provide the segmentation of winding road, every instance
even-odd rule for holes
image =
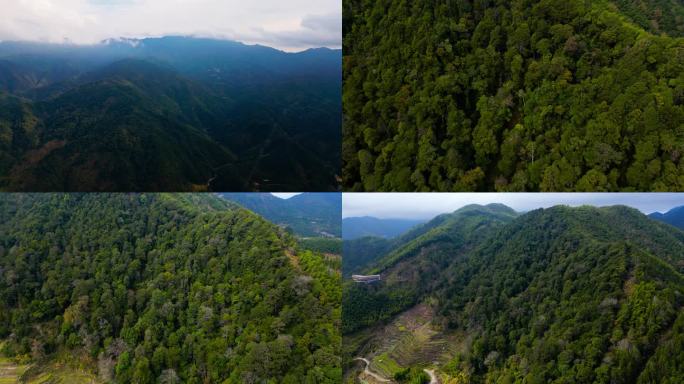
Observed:
[[[424,373],[425,371],[430,377],[430,384],[439,384],[439,381],[434,371],[435,370],[428,369],[424,369]]]
[[[383,382],[391,382],[391,380],[387,379],[380,375],[370,370],[370,361],[362,357],[358,357],[353,360],[357,361],[361,361],[365,363],[364,373],[372,377],[378,381]],[[430,384],[440,384],[438,377],[433,369],[423,369],[430,377]]]
[[[387,379],[378,374],[371,371],[369,367],[370,367],[370,362],[366,359],[362,357],[358,357],[353,360],[364,361],[365,365],[364,373],[371,376],[378,381],[383,382],[389,382],[391,381]]]

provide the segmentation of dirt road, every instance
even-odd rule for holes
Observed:
[[[371,371],[369,367],[370,367],[370,362],[366,359],[362,357],[358,357],[353,360],[364,361],[365,365],[364,373],[370,376],[371,376],[378,381],[383,382],[390,382],[390,380],[385,378],[380,375],[376,373]]]
[[[434,370],[430,369],[424,369],[424,370],[430,377],[430,384],[439,384],[439,381],[436,374],[435,374]]]

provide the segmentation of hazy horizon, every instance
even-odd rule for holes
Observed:
[[[49,42],[26,40],[4,40],[0,39],[0,44],[8,43],[9,44],[31,44],[51,46],[58,46],[80,48],[89,48],[107,45],[112,42],[126,42],[127,40],[140,41],[148,39],[183,38],[188,39],[198,39],[222,41],[240,44],[247,46],[259,46],[273,49],[288,53],[299,53],[314,49],[328,49],[334,51],[338,51],[342,48],[333,48],[324,46],[310,47],[299,49],[286,50],[279,47],[256,43],[250,43],[243,41],[227,38],[193,35],[173,35],[148,36],[138,38],[122,37],[109,37],[97,42],[89,43],[80,43],[67,41],[63,42]]]
[[[231,0],[26,0],[3,4],[3,11],[0,15],[0,41],[30,42],[60,44],[93,45],[107,39],[129,38],[138,39],[172,36],[187,36],[237,41],[252,45],[259,44],[290,52],[322,47],[341,49],[341,3],[333,0],[324,0],[313,2],[298,0],[283,3],[273,0],[262,0],[249,3]]]
[[[467,205],[474,204],[484,205],[497,203],[506,205],[519,212],[525,212],[540,208],[547,208],[559,205],[577,206],[588,205],[600,207],[606,206],[623,205],[632,207],[639,210],[645,214],[660,212],[664,213],[673,208],[684,205],[684,194],[674,193],[343,193],[343,219],[354,217],[374,217],[382,219],[416,219],[427,220],[442,214],[452,212]]]

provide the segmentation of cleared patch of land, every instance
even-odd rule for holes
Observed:
[[[369,361],[368,370],[384,378],[392,378],[398,372],[409,367],[437,367],[447,362],[460,352],[464,351],[469,343],[469,339],[466,334],[441,331],[434,323],[435,315],[433,310],[428,304],[422,303],[400,314],[388,324],[350,336],[349,341],[359,346],[358,354]],[[359,374],[359,378],[366,381],[373,382],[371,378],[364,369]],[[437,370],[430,370],[432,379],[437,379]]]
[[[18,365],[9,359],[0,357],[0,384],[12,384],[19,383],[19,377],[24,373],[28,366],[22,365]]]
[[[41,364],[21,364],[10,358],[4,357],[0,355],[0,384],[100,384],[101,382],[93,374],[56,362],[48,362]],[[2,343],[0,343],[0,351],[2,348]]]

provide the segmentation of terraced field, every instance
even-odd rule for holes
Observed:
[[[25,365],[17,365],[6,359],[0,359],[0,384],[17,384],[21,383],[26,384],[98,384],[100,383],[95,376],[88,373],[65,367],[61,367],[56,365],[52,365],[44,368],[41,372],[31,376],[25,380],[19,380],[30,367]]]
[[[433,367],[441,365],[463,350],[469,344],[467,335],[440,332],[433,323],[434,313],[431,307],[426,304],[420,304],[399,315],[390,323],[374,330],[369,344],[374,345],[366,357],[370,362],[369,369],[385,378],[392,378],[394,374],[407,367]],[[360,378],[368,380],[367,375],[360,374]]]
[[[100,383],[95,377],[89,374],[69,369],[61,369],[50,372],[45,372],[27,381],[27,384],[96,384]]]
[[[12,384],[19,383],[19,377],[25,372],[28,367],[23,365],[18,365],[9,359],[4,358],[0,356],[0,384]]]
[[[33,365],[20,365],[11,359],[0,356],[0,384],[101,384],[94,375],[57,363],[51,363],[39,366]],[[29,376],[23,380],[21,376]],[[0,349],[2,349],[2,343],[0,343]]]

